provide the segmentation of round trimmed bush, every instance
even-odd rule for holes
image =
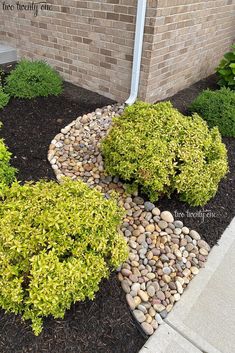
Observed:
[[[192,117],[186,117],[172,107],[170,101],[156,104],[150,104],[139,102],[127,108],[122,116],[114,119],[114,124],[106,138],[102,142],[102,152],[104,156],[106,172],[112,175],[116,175],[129,182],[140,186],[144,192],[148,194],[151,200],[155,201],[162,195],[169,195],[175,191],[180,194],[180,198],[193,206],[206,204],[216,193],[220,181],[225,175],[228,169],[226,147],[221,141],[221,137],[217,128],[209,129],[205,121],[196,114]]]
[[[18,64],[14,70],[7,76],[6,81],[5,91],[13,97],[18,98],[26,98],[47,97],[51,95],[57,96],[62,93],[62,80],[59,74],[51,67],[45,62],[41,61],[31,61],[23,59]]]
[[[106,200],[100,192],[91,189],[81,181],[73,181],[65,179],[61,185],[54,182],[40,181],[34,184],[28,183],[22,186],[15,182],[5,195],[0,205],[0,306],[7,311],[22,315],[23,319],[31,319],[34,333],[38,335],[42,329],[43,317],[50,315],[56,318],[63,318],[66,310],[75,302],[93,298],[101,280],[108,276],[110,269],[116,269],[127,257],[127,247],[125,239],[118,230],[123,214],[115,199]]]
[[[7,105],[10,99],[10,96],[4,92],[2,87],[0,85],[0,109],[1,109]]]
[[[235,137],[235,92],[227,88],[221,88],[220,90],[212,91],[208,89],[202,92],[194,101],[190,107],[190,111],[195,112],[202,116],[207,122],[210,128],[211,127],[217,126],[222,136],[230,136]]]

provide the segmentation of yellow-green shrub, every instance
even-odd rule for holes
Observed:
[[[0,139],[0,198],[4,191],[15,179],[15,177],[16,169],[10,165],[11,154],[8,150],[7,146],[5,144],[3,139]],[[2,125],[0,122],[0,129]]]
[[[21,314],[24,319],[31,319],[33,330],[37,336],[41,331],[44,316],[52,315],[56,318],[62,318],[72,303],[86,299],[93,299],[102,278],[108,277],[110,269],[118,267],[127,257],[127,246],[123,236],[117,230],[123,214],[115,199],[106,200],[100,192],[91,189],[80,181],[75,182],[65,179],[61,185],[54,182],[41,181],[34,184],[28,183],[22,186],[15,182],[5,195],[3,200],[0,204],[0,306],[7,311]]]
[[[228,170],[226,146],[222,143],[220,134],[217,128],[209,129],[205,121],[195,113],[192,118],[183,116],[180,112],[173,108],[170,102],[151,104],[139,102],[127,108],[122,116],[114,119],[114,125],[102,143],[102,150],[105,160],[105,166],[107,173],[118,176],[130,182],[141,186],[143,191],[149,195],[152,201],[156,201],[158,197],[165,194],[169,195],[174,191],[178,192],[182,200],[186,201],[191,205],[204,205],[215,195],[219,182]]]

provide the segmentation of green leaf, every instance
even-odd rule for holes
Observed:
[[[225,59],[227,59],[229,61],[233,61],[234,60],[235,62],[235,54],[233,52],[229,52],[224,55]]]

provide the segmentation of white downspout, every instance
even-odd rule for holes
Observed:
[[[140,75],[141,64],[143,44],[144,33],[145,21],[146,14],[147,0],[138,0],[136,20],[135,41],[134,45],[133,64],[132,69],[131,90],[129,98],[124,102],[128,105],[131,105],[136,101],[138,94]]]

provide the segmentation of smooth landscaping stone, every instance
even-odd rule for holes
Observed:
[[[147,302],[149,298],[148,294],[144,291],[143,290],[139,290],[138,292],[138,296],[145,302]]]
[[[192,238],[196,240],[200,240],[200,236],[195,230],[191,230],[190,233],[189,233]]]
[[[172,223],[174,222],[174,218],[172,214],[168,211],[165,211],[161,213],[161,216],[162,220],[167,222],[168,223]]]
[[[156,208],[152,209],[152,214],[155,216],[159,216],[161,212],[158,208],[154,207]]]
[[[155,207],[155,205],[150,202],[145,202],[144,204],[145,210],[149,212],[150,211],[152,211]]]
[[[164,230],[165,229],[168,227],[168,223],[166,221],[162,220],[161,219],[158,223],[158,226],[162,229]]]
[[[138,322],[142,323],[143,322],[145,321],[145,316],[143,312],[139,310],[134,310],[133,313]]]
[[[153,297],[154,296],[156,291],[155,290],[154,286],[150,285],[147,289],[147,292],[150,297]]]
[[[141,325],[142,328],[145,333],[150,336],[153,334],[154,330],[153,325],[152,327],[149,323],[143,322]]]
[[[131,310],[133,310],[137,307],[136,306],[135,302],[133,298],[130,294],[127,294],[126,297],[127,302]]]
[[[125,293],[129,294],[130,292],[130,287],[128,281],[124,280],[121,282],[122,289],[123,289]]]
[[[161,304],[154,304],[154,306],[153,306],[156,311],[156,312],[161,313],[164,309],[165,311],[165,306]]]

